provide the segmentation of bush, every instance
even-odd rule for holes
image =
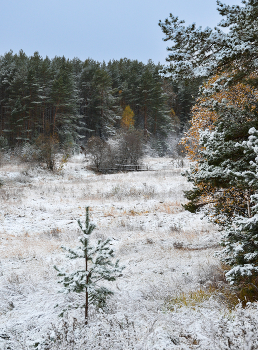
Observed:
[[[54,136],[46,136],[42,134],[36,139],[35,143],[36,147],[39,152],[38,153],[38,160],[45,163],[46,163],[47,170],[48,169],[52,171],[56,168],[57,156],[57,155],[59,148],[59,140]]]
[[[86,151],[91,155],[93,164],[97,171],[102,167],[105,162],[108,155],[109,147],[106,141],[102,140],[100,137],[92,136],[88,141]]]
[[[107,141],[103,140],[99,137],[91,137],[87,144],[87,151],[91,156],[93,165],[98,172],[104,169],[110,169],[119,170],[124,169],[123,166],[126,165],[138,165],[139,161],[142,157],[144,153],[143,148],[143,135],[141,132],[133,130],[127,130],[129,131],[124,131],[119,134],[114,138]]]
[[[25,144],[20,147],[16,147],[14,152],[23,162],[32,163],[38,163],[40,158],[40,150],[34,145],[27,142]]]
[[[153,349],[157,347],[147,346],[145,342],[152,343],[152,324],[148,324],[141,322],[137,322],[133,319],[130,319],[126,316],[117,317],[116,315],[108,315],[100,313],[95,316],[95,322],[91,322],[87,327],[82,321],[67,316],[57,325],[52,325],[45,336],[43,342],[35,344],[35,349],[48,350],[98,350],[109,350],[114,349],[118,350],[131,349]]]
[[[14,151],[15,155],[19,157],[21,161],[36,165],[45,166],[49,170],[53,171],[62,169],[63,165],[67,162],[72,152],[73,144],[69,143],[63,143],[61,147],[58,137],[47,136],[40,134],[33,144],[26,142],[21,146],[17,146]],[[56,165],[59,163],[59,166]]]
[[[143,149],[143,133],[139,131],[131,130],[130,130],[120,134],[118,139],[119,147],[119,163],[122,164],[128,164],[137,165],[144,154]]]

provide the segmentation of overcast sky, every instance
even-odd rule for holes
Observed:
[[[150,59],[157,63],[165,63],[167,42],[162,42],[163,34],[158,24],[159,20],[163,21],[172,13],[185,20],[188,25],[195,21],[197,25],[214,27],[220,20],[215,0],[74,0],[0,0],[0,11],[1,15],[0,26],[0,55],[12,49],[15,54],[21,49],[28,55],[32,55],[36,50],[44,57],[64,56],[68,58],[79,57],[82,61],[89,57],[99,61],[124,58],[136,59],[145,63]],[[241,0],[224,0],[228,4],[241,4]]]

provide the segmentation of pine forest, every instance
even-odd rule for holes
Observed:
[[[34,144],[39,137],[55,137],[62,146],[68,143],[84,144],[91,136],[97,136],[105,139],[114,135],[121,126],[121,120],[125,109],[128,105],[134,114],[134,127],[143,131],[145,136],[162,141],[171,132],[179,132],[183,130],[189,118],[193,92],[197,93],[198,85],[193,83],[189,84],[176,84],[172,81],[163,77],[160,73],[162,65],[155,65],[151,60],[147,64],[126,59],[100,63],[90,59],[83,62],[78,59],[69,60],[64,57],[43,58],[36,52],[30,57],[20,50],[19,54],[7,53],[0,58],[0,132],[2,143],[12,147],[28,142]]]

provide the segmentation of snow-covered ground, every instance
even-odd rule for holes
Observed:
[[[183,191],[188,189],[189,185],[181,174],[184,164],[167,158],[146,158],[145,162],[149,167],[150,171],[99,175],[87,169],[84,159],[78,155],[69,161],[60,173],[54,174],[38,168],[31,168],[25,164],[6,164],[0,168],[0,178],[4,180],[4,185],[0,189],[1,208],[0,213],[0,349],[27,349],[31,348],[46,349],[159,349],[258,349],[257,327],[258,323],[257,303],[252,304],[245,309],[238,307],[233,310],[228,309],[227,304],[218,293],[207,288],[219,272],[219,262],[213,255],[218,248],[219,234],[213,226],[200,216],[184,211],[181,205],[184,201]],[[97,313],[92,309],[89,325],[84,327],[82,310],[73,310],[62,319],[58,315],[67,304],[72,304],[84,296],[58,293],[60,287],[54,265],[70,270],[76,269],[77,261],[68,260],[60,246],[77,247],[80,233],[77,222],[78,217],[83,220],[86,206],[90,207],[91,218],[97,226],[92,238],[112,238],[117,257],[125,267],[123,275],[109,285],[115,294],[109,301],[106,313]]]

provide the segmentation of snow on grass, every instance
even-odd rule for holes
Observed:
[[[256,340],[252,326],[257,327],[257,304],[250,305],[247,309],[229,310],[223,296],[205,286],[219,280],[219,263],[214,255],[220,236],[214,227],[199,216],[184,211],[181,205],[185,200],[182,192],[190,187],[181,175],[182,169],[179,163],[167,158],[150,158],[145,160],[150,167],[150,171],[101,175],[95,174],[87,169],[82,158],[77,156],[68,162],[62,172],[54,174],[22,164],[6,165],[0,169],[0,176],[4,181],[4,186],[0,188],[1,211],[0,218],[0,349],[27,349],[46,340],[41,349],[192,349],[237,349],[234,338],[236,334],[243,349],[251,349]],[[109,301],[107,313],[100,314],[92,310],[89,326],[85,329],[82,313],[77,309],[62,320],[58,316],[62,308],[82,297],[77,295],[65,295],[58,293],[60,287],[54,265],[76,270],[78,262],[67,259],[59,246],[76,247],[79,233],[77,218],[84,218],[86,206],[90,206],[90,214],[97,227],[93,235],[94,239],[111,237],[113,246],[122,265],[126,266],[122,276],[109,285],[115,294]],[[50,338],[61,339],[47,346],[48,333]],[[68,345],[67,333],[74,342]]]

